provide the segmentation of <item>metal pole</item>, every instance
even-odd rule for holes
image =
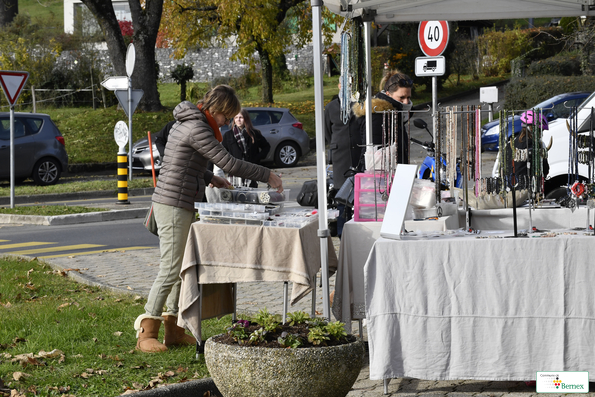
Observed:
[[[129,180],[132,180],[132,143],[133,145],[132,138],[132,94],[131,79],[129,76],[128,81],[128,113],[129,123],[128,125],[129,135],[128,146],[129,144],[128,156],[129,178]],[[153,148],[148,148],[151,150]]]
[[[364,22],[365,47],[366,67],[366,79],[368,83],[366,89],[365,111],[366,123],[366,151],[372,155],[374,150],[372,146],[373,141],[372,132],[372,106],[371,101],[372,97],[371,78],[371,45],[370,41],[371,23],[371,21]],[[359,39],[358,37],[353,39]]]
[[[318,235],[320,239],[321,267],[322,292],[323,302],[323,317],[330,320],[330,310],[328,260],[328,248],[327,239],[330,238],[330,232],[328,228],[327,209],[325,160],[324,108],[322,57],[321,12],[322,0],[311,0],[312,12],[314,65],[315,93],[316,156],[317,162],[319,224]]]
[[[9,149],[10,154],[10,208],[12,209],[14,208],[15,194],[15,182],[14,147],[14,105],[10,105],[10,151]]]
[[[437,116],[438,115],[437,108],[437,77],[433,75],[432,80],[432,109],[433,129],[432,131],[433,135],[433,139],[434,147],[436,147]],[[439,154],[435,157],[437,158],[436,165],[438,168],[439,160]]]

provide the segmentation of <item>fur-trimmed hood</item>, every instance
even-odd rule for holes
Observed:
[[[379,93],[377,97],[373,97],[371,105],[372,109],[372,114],[377,113],[383,112],[389,110],[400,110],[398,106],[398,102],[387,96],[385,94]],[[355,103],[352,108],[353,111],[356,117],[365,117],[365,103]]]

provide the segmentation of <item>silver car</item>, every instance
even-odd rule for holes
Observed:
[[[303,125],[290,112],[288,108],[248,107],[246,109],[255,128],[259,130],[272,147],[263,163],[273,163],[280,167],[292,167],[297,165],[300,158],[308,153],[310,149],[310,139],[307,133],[303,130]],[[148,138],[143,138],[134,143],[132,150],[133,170],[151,171],[151,165],[150,154],[148,150]],[[153,154],[156,171],[161,168],[161,160],[159,152],[153,142]],[[222,134],[227,133],[230,128],[224,125],[221,129]]]
[[[59,180],[61,173],[68,170],[68,158],[65,148],[65,142],[63,136],[51,119],[49,115],[36,113],[25,113],[15,112],[14,117],[14,129],[15,181],[20,182],[30,177],[39,185],[49,185],[54,184]],[[0,179],[10,179],[10,114],[6,112],[0,112]]]

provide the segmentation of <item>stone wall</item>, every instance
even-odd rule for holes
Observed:
[[[249,69],[248,65],[229,60],[236,48],[229,48],[207,48],[187,53],[183,59],[173,59],[173,49],[156,49],[156,59],[159,65],[159,78],[161,82],[172,83],[171,72],[180,64],[192,65],[194,72],[193,82],[208,82],[218,77],[240,77]],[[313,75],[313,57],[312,46],[299,49],[293,48],[285,53],[288,69],[292,72],[305,72]],[[110,62],[107,50],[96,50],[96,59],[107,77],[115,75]],[[67,65],[71,64],[70,54],[63,53],[58,64]],[[256,59],[259,55],[255,54]]]

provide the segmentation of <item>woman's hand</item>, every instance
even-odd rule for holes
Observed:
[[[225,188],[231,188],[232,186],[230,182],[226,179],[218,176],[213,175],[213,176],[209,185],[210,187]]]
[[[282,179],[281,181],[280,175],[278,175],[271,171],[269,177],[268,181],[268,185],[272,187],[273,188],[277,189],[278,194],[279,193],[283,192]]]

